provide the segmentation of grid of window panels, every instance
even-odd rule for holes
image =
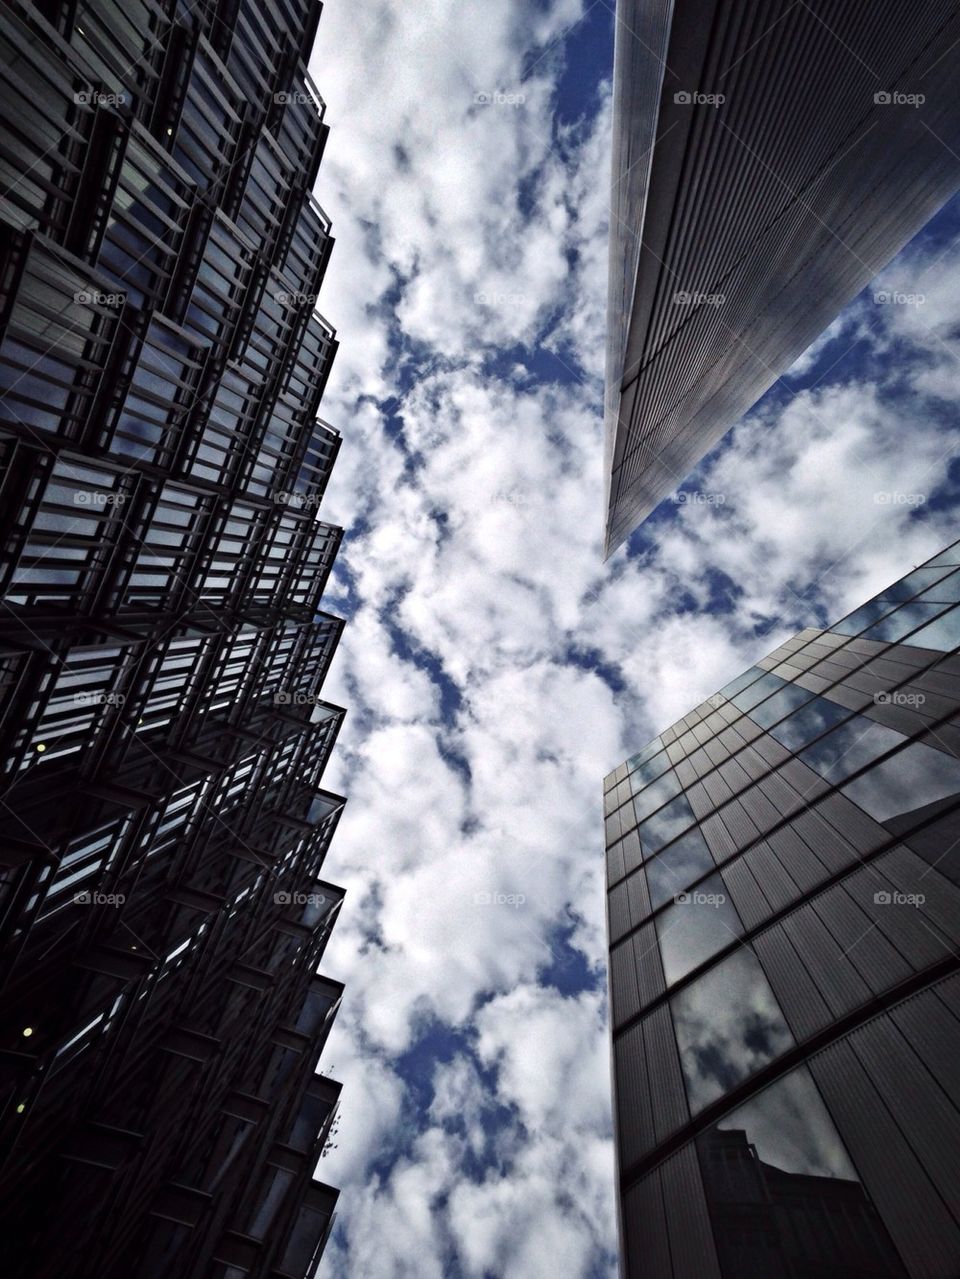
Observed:
[[[323,102],[305,70],[322,5],[316,0],[11,0],[0,13],[0,558],[0,1022],[0,1269],[11,1279],[307,1279],[331,1229],[337,1194],[313,1175],[334,1121],[340,1086],[316,1070],[343,988],[317,972],[344,893],[323,878],[323,863],[345,802],[321,781],[344,715],[321,691],[343,624],[320,606],[342,533],[317,515],[341,439],[317,414],[337,340],[316,305],[332,242],[330,221],[311,195],[327,136]]]
[[[808,1274],[917,1276],[960,1272],[960,1215],[953,1192],[960,1123],[955,1064],[960,1030],[960,554],[958,542],[826,631],[807,629],[737,678],[611,773],[605,782],[610,990],[625,1274],[646,1279]]]

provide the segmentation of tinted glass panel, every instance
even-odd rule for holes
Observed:
[[[960,761],[938,750],[915,742],[879,764],[843,788],[843,793],[853,800],[880,822],[920,809],[929,804],[960,792]]]
[[[758,679],[746,689],[732,698],[733,703],[741,710],[748,711],[771,694],[784,688],[786,682],[779,677],[767,671]]]
[[[817,697],[811,701],[808,696],[808,703],[781,723],[770,728],[771,735],[788,749],[795,752],[850,716],[850,710],[823,698]],[[757,712],[753,712],[753,718],[757,718]],[[765,708],[759,706],[758,712]]]
[[[809,1071],[805,1067],[791,1073],[727,1116],[697,1139],[697,1149],[721,1267],[725,1279],[739,1279],[743,1276],[829,1276],[836,1279],[869,1276],[873,1279],[904,1279],[905,1273],[877,1212],[864,1190]]]
[[[677,837],[689,826],[693,824],[694,818],[689,803],[684,795],[680,795],[637,828],[645,856],[649,856]]]
[[[681,784],[675,772],[670,771],[644,789],[633,801],[637,821],[642,821],[679,793],[681,789]]]
[[[907,638],[905,642],[911,645],[948,652],[960,645],[960,609],[954,608]]]
[[[743,947],[674,996],[671,1005],[691,1110],[695,1113],[792,1047],[794,1042],[775,997],[754,954]]]
[[[658,736],[638,753],[626,761],[627,769],[632,770],[649,760],[663,748],[661,740]]]
[[[665,848],[652,860],[647,863],[646,870],[650,899],[654,909],[664,904],[713,868],[714,863],[700,830],[695,828]]]
[[[727,895],[721,875],[714,874],[691,890],[678,894],[675,903],[667,908],[655,919],[667,985],[673,984],[726,946],[743,932],[737,913]]]
[[[727,698],[730,699],[758,678],[764,673],[760,667],[751,667],[721,689],[720,693]]]
[[[630,776],[630,785],[633,792],[637,793],[650,783],[663,774],[670,766],[670,761],[666,751],[659,751],[656,755],[636,769]]]
[[[903,735],[856,714],[852,719],[824,737],[800,754],[799,758],[829,781],[838,782],[904,741]]]
[[[916,628],[931,620],[935,615],[943,610],[943,604],[913,602],[903,606],[864,632],[864,638],[879,642],[897,642]]]

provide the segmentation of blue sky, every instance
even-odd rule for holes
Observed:
[[[320,1174],[343,1189],[339,1219],[320,1274],[353,1279],[592,1279],[615,1274],[615,1228],[606,1017],[600,785],[609,769],[800,627],[837,618],[953,538],[958,499],[956,363],[960,349],[960,204],[947,207],[608,563],[602,563],[602,382],[606,289],[612,5],[571,0],[328,1],[312,66],[332,130],[317,192],[338,237],[320,305],[342,343],[323,409],[345,440],[323,513],[349,530],[325,607],[350,619],[325,692],[350,710],[327,781],[351,798],[324,873],[349,891],[324,967],[348,986],[324,1067],[345,1081],[338,1149],[324,1160]]]

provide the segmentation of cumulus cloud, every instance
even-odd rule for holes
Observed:
[[[324,873],[349,891],[324,967],[348,986],[327,1057],[345,1086],[339,1146],[319,1171],[344,1191],[322,1274],[378,1279],[411,1276],[591,1279],[615,1274],[614,1197],[605,996],[600,780],[614,765],[799,627],[840,615],[950,539],[945,473],[952,439],[943,406],[957,354],[955,303],[941,277],[958,269],[949,250],[929,276],[924,308],[875,304],[867,292],[608,565],[602,564],[602,369],[609,178],[609,87],[600,68],[583,118],[561,126],[554,117],[559,85],[587,17],[581,0],[329,4],[313,66],[332,128],[318,192],[338,236],[321,304],[342,340],[323,410],[345,439],[322,514],[350,529],[325,606],[350,617],[325,693],[350,711],[327,782],[351,797]],[[944,249],[921,245],[891,267],[880,283],[903,292]]]

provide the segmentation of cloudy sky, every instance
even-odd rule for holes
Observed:
[[[328,0],[312,65],[332,130],[317,192],[338,235],[320,306],[343,343],[323,407],[345,440],[323,514],[349,530],[325,606],[350,620],[325,693],[350,711],[326,784],[351,798],[325,870],[349,895],[323,967],[348,988],[323,1066],[345,1082],[339,1143],[319,1171],[343,1191],[336,1230],[320,1271],[324,1279],[594,1279],[616,1273],[604,951],[600,781],[619,761],[802,626],[827,624],[954,538],[960,474],[956,460],[960,307],[960,201],[946,208],[606,565],[602,560],[602,401],[613,0]]]

